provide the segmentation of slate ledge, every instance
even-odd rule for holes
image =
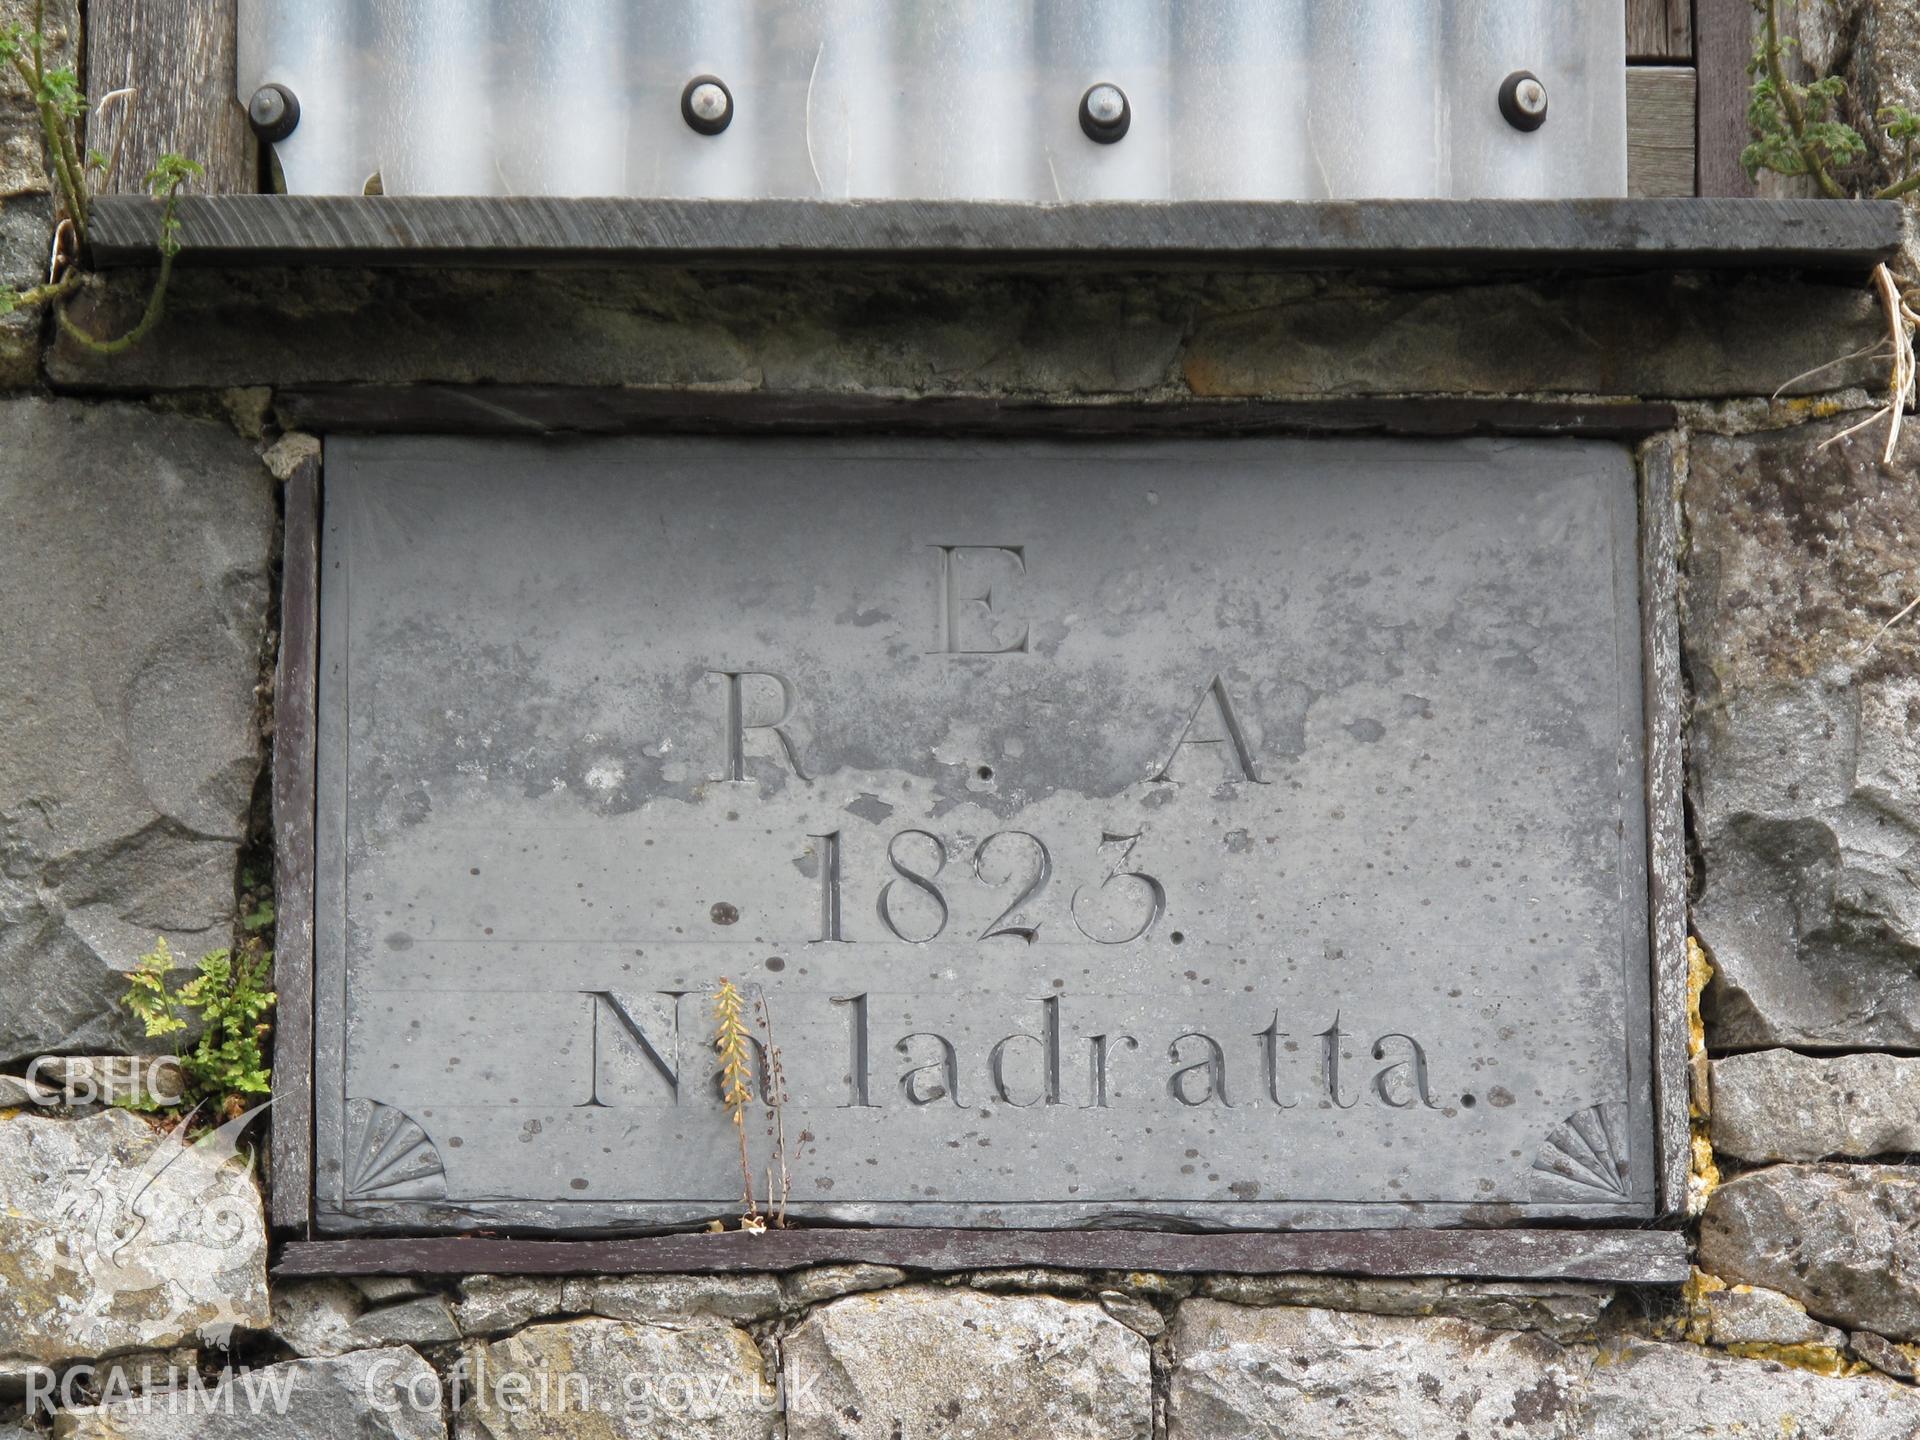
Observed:
[[[1316,400],[1181,399],[1176,402],[1090,399],[1061,404],[1021,397],[871,395],[839,392],[799,394],[658,387],[411,383],[397,384],[292,385],[275,392],[275,410],[286,426],[316,433],[434,433],[507,435],[684,433],[689,434],[923,433],[1042,437],[1387,434],[1429,439],[1462,436],[1578,436],[1637,441],[1679,426],[1674,404],[1639,401],[1557,401],[1473,397],[1339,398]]]
[[[1623,199],[1560,201],[1135,202],[1045,205],[985,202],[537,198],[211,196],[181,200],[181,265],[622,265],[652,262],[919,259],[1166,263],[1247,262],[1276,265],[1580,267],[1787,267],[1859,270],[1895,253],[1901,236],[1899,202],[1729,199]],[[92,214],[93,261],[102,268],[153,263],[160,202],[142,197],[101,197]]]
[[[775,1272],[822,1264],[871,1263],[938,1272],[1026,1266],[1181,1273],[1346,1273],[1376,1276],[1455,1276],[1494,1279],[1551,1279],[1663,1285],[1680,1285],[1690,1273],[1686,1237],[1674,1231],[1614,1229],[1400,1230],[1183,1233],[1119,1230],[1047,1231],[821,1227],[765,1233],[675,1234],[616,1240],[522,1240],[466,1237],[288,1242],[273,1270],[277,1277],[395,1274],[608,1274]]]

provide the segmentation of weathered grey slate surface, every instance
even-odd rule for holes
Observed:
[[[323,1227],[623,1227],[723,1215],[740,1207],[739,1139],[716,1093],[711,992],[725,975],[769,1008],[784,1072],[795,1213],[900,1224],[1061,1225],[1120,1219],[1334,1227],[1644,1216],[1653,1209],[1635,473],[1624,448],[1588,442],[1240,442],[1116,445],[686,440],[578,444],[365,440],[330,448],[322,561],[317,1169]],[[770,1151],[757,1106],[746,1133],[758,1182]]]
[[[1101,258],[1260,258],[1281,263],[1727,264],[1853,267],[1892,255],[1899,245],[1900,209],[1894,202],[1655,199],[1524,201],[1129,202],[1046,205],[957,201],[642,200],[605,198],[315,197],[221,195],[185,197],[179,207],[181,263],[465,264],[624,263],[661,260],[908,255],[991,258],[1033,254]],[[111,196],[98,206],[92,245],[99,264],[152,263],[158,231],[158,203]]]

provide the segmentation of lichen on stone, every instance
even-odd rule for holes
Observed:
[[[1726,1281],[1694,1266],[1680,1290],[1681,1307],[1676,1328],[1679,1337],[1696,1344],[1706,1345],[1710,1329],[1710,1317],[1704,1302],[1706,1295],[1725,1291],[1728,1287]]]
[[[1852,1359],[1833,1346],[1814,1344],[1778,1344],[1743,1342],[1724,1347],[1726,1352],[1739,1358],[1768,1361],[1831,1378],[1838,1378],[1867,1373],[1872,1367]]]
[[[1687,944],[1688,966],[1687,993],[1690,1074],[1696,1077],[1690,1087],[1690,1158],[1686,1202],[1689,1217],[1700,1216],[1722,1178],[1714,1157],[1709,1128],[1711,1108],[1710,1088],[1698,1078],[1708,1059],[1701,1003],[1703,994],[1716,973],[1703,947],[1696,938],[1689,936]]]

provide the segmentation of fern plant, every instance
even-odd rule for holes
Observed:
[[[175,991],[168,988],[168,976],[179,964],[163,936],[128,975],[130,986],[124,1002],[143,1023],[149,1038],[180,1033],[197,1019],[202,1028],[193,1049],[179,1057],[186,1080],[184,1102],[195,1105],[211,1101],[220,1112],[231,1115],[271,1092],[271,1072],[264,1055],[264,1043],[272,1027],[266,1018],[277,997],[267,988],[271,975],[271,953],[251,946],[238,954],[223,948],[201,956],[195,977]],[[139,1108],[160,1108],[149,1101]]]

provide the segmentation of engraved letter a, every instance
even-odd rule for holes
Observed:
[[[1166,762],[1151,779],[1162,782],[1173,782],[1171,770],[1183,746],[1224,744],[1230,748],[1233,757],[1247,781],[1257,784],[1270,783],[1261,778],[1257,762],[1221,675],[1216,675],[1202,691]],[[1210,700],[1217,709],[1223,733],[1218,736],[1194,736],[1193,731],[1202,710]]]

